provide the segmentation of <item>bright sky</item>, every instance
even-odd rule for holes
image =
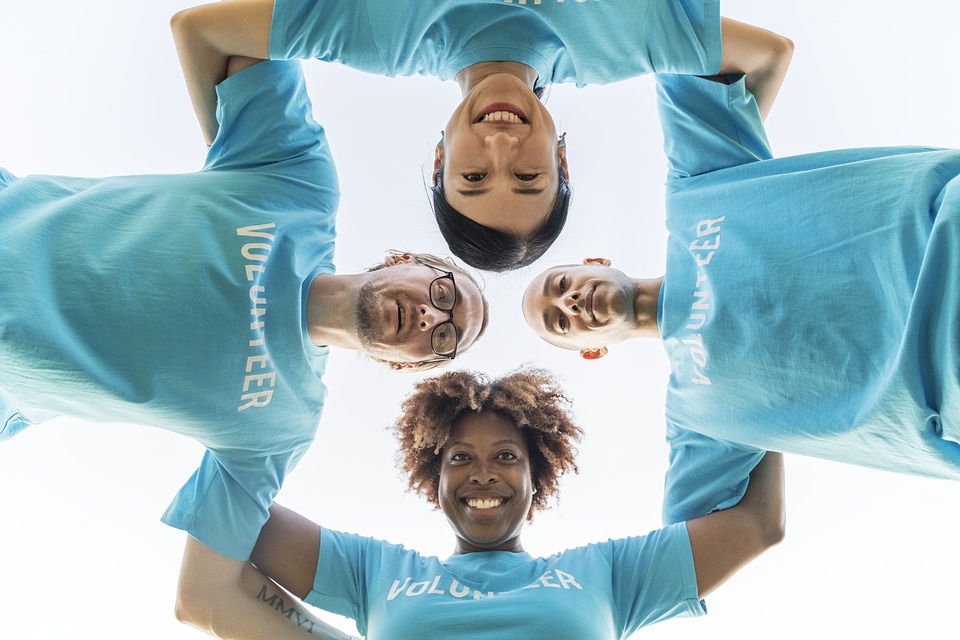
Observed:
[[[567,137],[575,197],[568,227],[554,248],[529,271],[485,278],[494,313],[488,336],[456,364],[498,375],[526,361],[546,366],[562,375],[587,435],[580,448],[580,475],[565,480],[560,505],[539,516],[523,536],[527,550],[539,554],[611,537],[639,534],[658,527],[666,456],[662,415],[668,362],[657,342],[621,344],[600,362],[587,363],[536,340],[523,323],[518,302],[525,282],[546,266],[602,254],[634,276],[659,276],[664,264],[663,186],[665,172],[651,80],[642,78],[615,86],[551,89],[547,103]],[[159,523],[159,515],[202,457],[199,444],[158,430],[126,425],[83,424],[64,419],[36,427],[0,447],[0,479],[7,488],[0,499],[0,638],[199,638],[201,634],[176,622],[171,614],[184,534]],[[960,486],[788,456],[788,534],[785,542],[752,564],[709,599],[709,617],[665,622],[638,635],[650,639],[808,637],[940,637],[956,623]],[[193,171],[201,166],[204,147],[185,93],[169,32],[168,18],[187,4],[176,0],[4,3],[0,28],[5,90],[0,105],[0,165],[17,175],[40,173],[92,176]],[[728,0],[723,14],[789,35],[797,46],[791,73],[767,124],[777,156],[844,147],[908,144],[959,147],[956,35],[960,6],[936,0],[873,0],[784,2]],[[338,164],[343,194],[339,218],[338,269],[357,272],[391,247],[446,252],[423,197],[423,169],[460,92],[455,84],[420,78],[388,80],[313,61],[305,64],[317,121],[325,125]],[[325,377],[330,393],[317,441],[283,488],[279,501],[330,527],[371,535],[444,556],[454,544],[443,517],[406,492],[394,464],[394,445],[386,429],[416,376],[392,374],[350,352],[334,352]]]

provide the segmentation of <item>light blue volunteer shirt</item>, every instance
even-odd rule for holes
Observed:
[[[645,626],[671,617],[703,615],[706,611],[699,599],[695,571],[686,524],[678,524],[642,536],[609,541],[566,550],[546,558],[504,551],[467,553],[442,560],[371,538],[321,528],[320,555],[313,589],[306,598],[307,603],[354,619],[361,634],[369,640],[501,640],[506,637],[522,640],[596,640],[622,638]]]
[[[672,367],[666,403],[667,434],[671,449],[663,512],[666,522],[686,520],[739,501],[748,475],[765,450],[782,451],[923,476],[960,479],[960,325],[960,151],[919,148],[848,149],[772,160],[756,105],[741,79],[728,86],[698,78],[658,75],[660,112],[670,167],[667,194],[668,256],[660,304],[660,330]]]
[[[718,0],[547,0],[539,1],[507,0],[277,0],[274,10],[269,49],[271,58],[317,58],[340,63],[370,73],[389,76],[421,74],[450,80],[461,70],[477,62],[506,60],[523,63],[538,71],[538,86],[554,83],[603,84],[651,72],[714,74],[719,70],[721,50]]]
[[[226,79],[217,89],[220,130],[202,171],[190,174],[84,178],[0,175],[0,210],[3,258],[0,267],[4,304],[0,306],[0,385],[8,406],[2,439],[24,425],[17,412],[33,423],[59,413],[93,421],[147,424],[186,435],[208,447],[201,465],[170,506],[163,521],[185,530],[212,549],[236,559],[247,559],[278,487],[314,438],[326,391],[321,381],[328,350],[314,346],[305,332],[304,307],[309,282],[319,273],[332,273],[338,183],[323,129],[314,122],[298,62],[263,62]]]

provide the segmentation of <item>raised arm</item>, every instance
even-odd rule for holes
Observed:
[[[320,529],[318,525],[298,513],[274,503],[270,508],[270,517],[263,527],[251,557],[252,562],[267,575],[301,599],[305,598],[313,587],[320,549]]]
[[[249,563],[238,561],[219,554],[188,536],[181,570],[176,607],[177,619],[219,638],[245,640],[313,638],[327,640],[349,640],[351,636],[315,618],[294,598],[271,581]]]
[[[742,567],[769,548],[779,543],[784,536],[785,518],[783,458],[781,453],[768,452],[752,471],[747,491],[737,505],[687,522],[696,573],[699,596],[703,598],[722,584]]]
[[[202,5],[180,11],[171,18],[171,28],[187,88],[204,137],[208,145],[212,144],[219,127],[216,116],[216,96],[215,87],[227,77],[268,56],[269,36],[274,0],[225,0],[224,2]]]
[[[762,119],[766,118],[784,81],[793,54],[794,46],[791,40],[767,30],[724,17],[721,17],[721,28],[723,45],[720,74],[744,74],[746,78],[746,87],[753,95],[757,103]]]

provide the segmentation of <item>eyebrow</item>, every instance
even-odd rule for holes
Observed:
[[[525,195],[538,195],[543,194],[547,187],[544,187],[539,189],[533,188],[516,188],[512,190],[514,194]]]
[[[549,320],[548,311],[544,311],[542,318],[545,330],[551,333],[557,333],[554,329]]]
[[[477,189],[457,190],[457,193],[464,197],[468,197],[479,196],[484,195],[490,192],[490,188],[486,188],[482,189]]]
[[[490,192],[491,188],[485,188],[483,189],[477,189],[457,190],[458,194],[465,197],[471,197],[484,195]],[[534,188],[518,188],[512,189],[512,193],[520,195],[541,195],[546,189],[546,187],[538,189]]]
[[[454,447],[476,449],[475,445],[462,441],[447,442],[443,447],[445,450]],[[492,443],[493,447],[508,445],[519,446],[520,444],[518,441],[510,439],[505,439]]]

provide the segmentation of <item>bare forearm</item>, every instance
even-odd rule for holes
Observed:
[[[171,28],[186,85],[207,145],[212,143],[218,131],[216,86],[230,75],[260,59],[267,59],[270,23],[272,18],[273,0],[227,0],[226,2],[203,5],[180,11],[171,18]],[[251,59],[239,64],[235,60]]]
[[[219,127],[216,116],[217,97],[215,87],[227,77],[227,67],[229,57],[208,44],[203,38],[190,9],[176,13],[171,20],[171,28],[183,74],[191,101],[206,143],[210,145],[216,136]]]
[[[777,452],[767,452],[751,474],[748,489],[737,508],[749,513],[755,522],[755,528],[757,535],[768,547],[781,541],[785,530],[785,485],[783,455]]]
[[[785,509],[783,459],[780,453],[767,452],[751,474],[748,490],[736,506],[687,522],[700,597],[704,597],[722,584],[742,567],[782,540],[785,528]]]
[[[720,74],[744,74],[747,88],[756,99],[761,116],[765,120],[771,109],[788,71],[794,48],[792,41],[787,38],[767,30],[723,17],[721,21],[723,47]]]
[[[279,587],[248,562],[244,563],[221,555],[188,537],[181,571],[176,604],[176,615],[180,621],[219,638],[235,640],[261,640],[265,638],[287,640],[307,638],[329,640],[348,640],[351,636],[315,618],[301,602]]]

